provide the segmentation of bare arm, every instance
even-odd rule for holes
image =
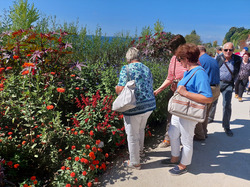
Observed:
[[[115,89],[116,93],[119,95],[124,88],[124,86],[116,86]]]
[[[172,81],[168,79],[166,79],[159,88],[154,91],[154,95],[156,96],[165,89],[172,83]]]
[[[177,89],[177,90],[181,95],[186,97],[194,101],[202,103],[212,103],[213,99],[213,97],[209,97],[209,98],[201,94],[191,93],[193,92],[189,92],[185,89],[187,88],[183,86],[179,86]]]

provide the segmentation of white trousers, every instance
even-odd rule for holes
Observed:
[[[195,127],[197,123],[197,122],[181,118],[174,115],[172,115],[171,122],[169,129],[169,134],[171,145],[171,155],[174,157],[180,157],[180,142],[182,143],[183,147],[182,151],[182,155],[180,163],[184,165],[190,165],[192,160],[193,150],[193,140]]]
[[[130,160],[130,163],[134,165],[140,164],[140,155],[139,157],[140,149],[142,152],[144,145],[145,129],[148,117],[149,117],[152,112],[153,111],[150,111],[145,113],[131,116],[125,116],[124,114],[124,121],[125,129],[127,136],[128,147]]]

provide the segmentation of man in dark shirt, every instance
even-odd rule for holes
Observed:
[[[199,61],[201,65],[205,70],[208,75],[211,89],[213,94],[213,101],[217,100],[220,94],[220,89],[219,85],[220,81],[220,76],[219,67],[217,61],[206,53],[206,48],[203,46],[202,45],[198,45],[198,46],[200,53]],[[194,140],[205,140],[205,139],[207,136],[207,128],[209,111],[210,111],[212,105],[211,102],[208,106],[206,117],[204,122],[203,123],[199,123],[196,125],[195,132]]]
[[[224,44],[223,49],[223,54],[218,56],[216,59],[218,63],[220,70],[220,92],[222,93],[223,99],[223,114],[222,125],[224,129],[226,134],[229,136],[233,136],[233,133],[230,128],[230,122],[231,114],[232,110],[231,105],[232,94],[234,86],[234,78],[238,76],[237,75],[239,72],[240,66],[242,59],[237,55],[233,54],[234,50],[234,46],[233,43],[229,42]]]

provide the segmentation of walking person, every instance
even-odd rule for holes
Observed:
[[[204,69],[198,65],[198,60],[200,52],[198,48],[195,44],[185,44],[178,47],[176,54],[178,61],[181,62],[182,66],[187,69],[182,80],[178,84],[177,92],[182,95],[197,102],[204,103],[211,103],[213,99],[209,81],[208,76]],[[183,174],[187,172],[187,165],[190,165],[191,163],[193,152],[193,144],[194,130],[197,123],[196,121],[188,120],[178,116],[172,115],[171,122],[169,130],[169,134],[171,145],[171,159],[162,160],[162,163],[168,166],[176,166],[168,171],[174,175],[179,175]],[[181,161],[180,158],[180,142],[183,147],[182,152]],[[182,86],[187,82],[186,86]],[[193,76],[190,80],[190,78],[193,74]]]
[[[239,102],[242,102],[242,98],[243,94],[248,82],[248,78],[250,75],[250,66],[249,53],[246,52],[242,57],[242,62],[240,68],[240,70],[235,82],[235,98],[237,98]]]
[[[177,59],[175,55],[171,58],[171,60],[170,61],[167,78],[166,79],[159,88],[157,88],[154,92],[155,97],[169,86],[171,85],[171,90],[169,90],[168,94],[168,98],[170,98],[174,95],[173,94],[177,87],[177,83],[183,78],[183,74],[187,69],[183,67],[179,61]],[[181,35],[176,35],[171,39],[169,43],[169,47],[173,55],[174,54],[175,54],[176,49],[181,45],[186,43],[185,38]],[[170,146],[170,141],[168,133],[168,131],[172,115],[168,112],[167,113],[167,117],[166,132],[164,138],[164,139],[159,145],[160,148],[162,148]]]
[[[233,54],[234,50],[234,46],[232,42],[228,42],[223,45],[223,54],[218,56],[216,60],[217,60],[220,70],[220,92],[222,93],[223,101],[223,112],[222,125],[226,134],[231,137],[232,135],[233,137],[233,133],[230,128],[230,121],[232,109],[231,104],[232,96],[234,85],[234,80],[237,76],[239,72],[240,66],[242,59],[240,56]]]
[[[135,80],[136,87],[135,91],[136,101],[136,107],[127,111],[123,112],[124,117],[124,121],[125,131],[127,135],[128,148],[129,152],[129,160],[124,163],[127,168],[134,169],[141,169],[140,160],[140,154],[143,155],[145,128],[147,120],[152,112],[156,107],[156,103],[155,98],[153,91],[153,81],[152,74],[149,68],[145,65],[139,61],[139,53],[138,49],[132,47],[128,49],[126,55],[126,59],[128,63],[128,67],[129,71],[127,76],[126,66],[123,66],[120,72],[119,81],[115,89],[117,94],[121,92],[129,79],[128,76],[133,80]]]
[[[198,46],[200,53],[199,57],[199,61],[201,65],[205,70],[208,75],[211,89],[212,90],[213,98],[213,102],[218,99],[218,98],[220,94],[220,86],[219,88],[220,78],[219,67],[217,61],[206,53],[206,49],[204,46],[200,45],[198,45]],[[205,140],[207,137],[207,130],[208,118],[210,110],[212,106],[212,103],[209,103],[207,107],[207,112],[205,120],[203,123],[199,123],[196,125],[195,132],[194,140]]]

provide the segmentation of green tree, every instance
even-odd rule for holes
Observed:
[[[32,26],[32,23],[36,22],[39,18],[39,11],[35,8],[34,7],[34,2],[30,7],[30,4],[28,4],[28,0],[17,0],[19,1],[15,1],[13,6],[14,7],[10,8],[10,14],[9,16],[12,22],[12,26],[11,28],[12,30],[27,29]]]
[[[216,39],[213,43],[213,47],[217,47],[218,43]]]
[[[162,21],[161,23],[158,19],[157,21],[154,25],[154,29],[155,33],[159,33],[163,32],[164,28],[164,25],[162,23]]]
[[[142,37],[148,35],[152,35],[152,28],[151,30],[150,26],[146,26],[142,28],[141,35]]]
[[[195,30],[194,29],[191,33],[191,34],[185,36],[185,39],[187,43],[193,43],[197,45],[200,45],[202,43],[199,35],[197,35]]]

